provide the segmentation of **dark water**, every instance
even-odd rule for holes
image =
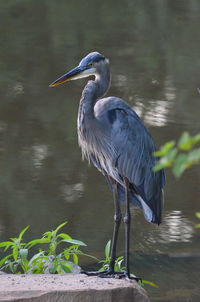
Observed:
[[[197,90],[200,85],[200,4],[199,0],[183,1],[138,1],[52,1],[14,0],[0,2],[0,175],[0,240],[16,235],[25,225],[31,225],[30,237],[37,236],[64,221],[69,220],[67,231],[75,238],[85,241],[88,245],[87,251],[101,257],[106,242],[111,238],[113,210],[112,196],[103,177],[92,167],[81,161],[81,154],[77,144],[76,119],[79,99],[85,80],[76,81],[52,90],[47,86],[61,74],[76,65],[82,57],[95,49],[110,58],[112,75],[112,84],[109,94],[121,97],[129,102],[139,114],[149,128],[158,145],[168,140],[177,138],[185,130],[196,133],[200,130],[200,96]],[[178,182],[168,171],[164,222],[159,228],[146,222],[142,214],[133,210],[131,257],[132,263],[132,272],[159,285],[159,289],[147,288],[152,301],[191,301],[200,302],[200,232],[193,226],[198,222],[195,217],[195,212],[200,210],[199,166],[190,170]],[[123,254],[123,229],[119,246],[119,254]]]

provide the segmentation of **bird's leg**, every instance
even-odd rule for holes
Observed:
[[[125,183],[125,190],[126,208],[126,212],[124,217],[125,229],[125,265],[126,269],[125,273],[126,277],[130,278],[130,268],[129,257],[130,239],[130,227],[131,219],[130,208],[129,191],[129,182],[127,178],[124,179]]]
[[[119,277],[119,278],[123,278],[124,277],[130,279],[132,279],[138,282],[143,280],[140,278],[131,276],[130,271],[129,251],[130,249],[130,231],[131,217],[130,208],[129,189],[129,180],[126,178],[124,178],[125,188],[125,194],[126,210],[124,218],[125,228],[125,272],[120,274]]]
[[[118,197],[118,187],[117,183],[114,179],[110,178],[111,183],[112,181],[113,187],[113,195],[115,212],[114,219],[114,227],[112,239],[112,243],[110,257],[111,257],[108,270],[101,272],[96,271],[92,272],[88,272],[84,271],[81,273],[84,273],[88,275],[89,276],[99,276],[103,278],[107,278],[111,277],[118,278],[123,274],[119,273],[115,273],[114,269],[116,257],[116,252],[117,242],[120,224],[121,222],[121,218],[122,216],[119,202]]]
[[[108,270],[99,272],[99,271],[90,272],[82,271],[82,273],[84,273],[89,276],[98,276],[104,278],[124,278],[133,279],[137,281],[141,281],[141,278],[134,277],[130,276],[129,259],[130,234],[130,223],[131,217],[130,212],[129,189],[129,183],[128,179],[124,179],[126,187],[125,190],[126,208],[126,212],[124,217],[125,229],[125,272],[115,272],[114,269],[116,257],[116,251],[118,235],[122,215],[118,198],[118,186],[116,182],[112,179],[109,179],[112,181],[113,185],[113,193],[115,210],[115,214],[114,219],[115,223],[113,233],[111,251],[111,258]]]
[[[111,255],[110,253],[111,258],[108,272],[112,274],[114,273],[114,269],[116,257],[116,252],[117,242],[119,230],[122,214],[121,216],[121,211],[117,193],[118,187],[117,182],[113,180],[113,195],[115,211],[114,220],[114,228],[113,233],[111,251]]]

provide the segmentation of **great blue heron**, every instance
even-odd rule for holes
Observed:
[[[154,142],[150,134],[137,114],[126,102],[119,98],[115,97],[109,97],[101,99],[107,91],[110,85],[110,79],[109,60],[98,52],[92,52],[82,59],[77,67],[60,77],[49,86],[52,87],[59,85],[65,82],[90,76],[94,76],[95,80],[90,80],[84,88],[80,102],[78,116],[78,139],[82,152],[83,157],[91,161],[94,165],[106,178],[113,192],[115,209],[114,221],[115,221],[112,240],[111,255],[111,259],[108,271],[100,274],[107,276],[115,276],[114,265],[115,265],[117,240],[119,228],[122,216],[120,208],[120,202],[125,202],[126,206],[126,212],[124,217],[125,229],[125,269],[124,276],[130,278],[129,259],[130,225],[130,203],[142,210],[147,221],[160,225],[163,205],[163,189],[165,182],[165,175],[163,170],[159,172],[154,172],[153,168],[157,160],[153,155],[155,148]]]

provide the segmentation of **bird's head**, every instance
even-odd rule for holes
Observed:
[[[99,73],[100,75],[102,69],[109,64],[109,63],[108,59],[99,53],[97,52],[91,52],[85,57],[80,61],[79,65],[70,71],[66,73],[49,85],[50,87],[54,87],[64,83],[71,80],[74,80],[91,76],[95,76],[98,77]]]

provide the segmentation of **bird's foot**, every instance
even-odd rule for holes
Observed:
[[[96,271],[85,271],[83,270],[79,273],[84,274],[88,276],[99,276],[100,272]]]
[[[133,274],[130,274],[125,271],[123,272],[118,273],[118,278],[120,279],[124,279],[122,278],[129,280],[135,280],[137,282],[142,282],[142,278],[134,276]]]
[[[113,276],[113,279],[115,274],[117,274],[113,271],[111,270],[107,270],[102,272],[96,271],[89,272],[87,271],[81,271],[81,274],[85,274],[90,277],[91,276],[97,276],[103,278],[112,278]]]
[[[135,280],[137,282],[142,281],[142,279],[126,273],[127,272],[115,272],[112,270],[109,270],[105,271],[101,271],[103,272],[95,271],[89,271],[91,272],[85,271],[81,271],[81,273],[83,273],[87,275],[88,276],[97,276],[101,278],[109,278],[122,279],[124,278],[130,280]]]
[[[97,276],[103,278],[120,278],[117,276],[121,273],[116,273],[112,270],[109,270],[109,269],[105,271],[81,271],[81,273],[86,274],[88,276]]]

